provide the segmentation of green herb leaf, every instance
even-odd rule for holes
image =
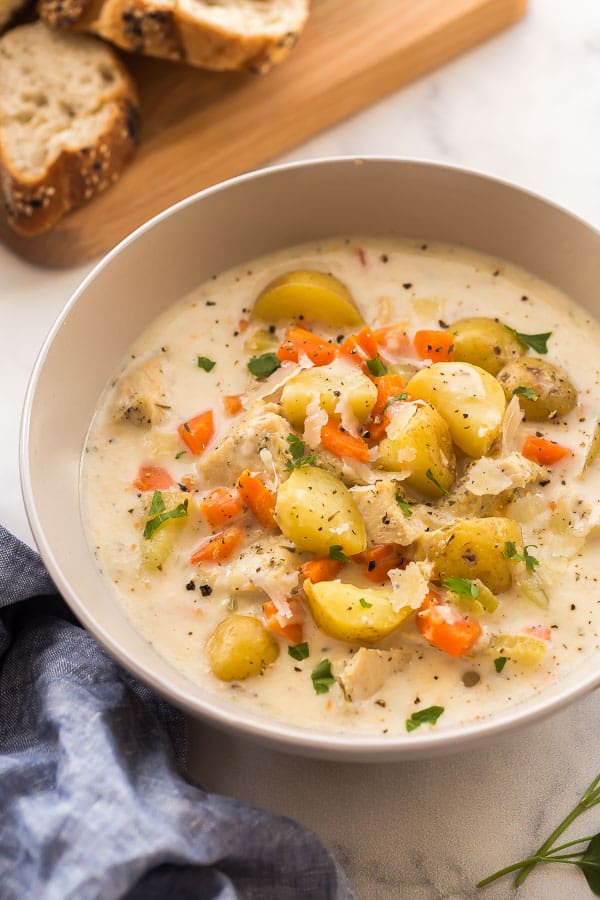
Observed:
[[[209,372],[216,366],[216,362],[206,357],[198,356],[197,359],[197,366],[203,369],[204,371]]]
[[[494,663],[495,669],[497,673],[501,673],[507,661],[507,658],[502,656],[494,659]]]
[[[593,837],[585,851],[578,865],[581,868],[591,890],[595,895],[600,896],[600,833]]]
[[[149,518],[165,510],[165,505],[162,493],[161,491],[155,490],[152,498],[151,505],[149,511]]]
[[[413,713],[406,721],[406,729],[409,733],[424,724],[428,724],[435,725],[444,711],[444,707],[438,706],[432,706]]]
[[[258,378],[265,378],[269,376],[282,365],[275,353],[271,352],[267,352],[259,356],[253,357],[248,361],[247,366],[251,373]]]
[[[382,361],[378,354],[374,359],[370,359],[366,361],[366,363],[370,373],[374,376],[382,376],[387,374],[387,368]]]
[[[187,517],[188,513],[188,498],[171,510],[160,512],[152,518],[149,518],[144,528],[143,537],[146,539],[150,539],[159,527],[165,522],[170,519],[175,519]],[[164,509],[164,503],[161,495],[161,501]],[[155,492],[155,495],[161,492]],[[152,514],[152,506],[150,512]]]
[[[525,563],[528,571],[533,572],[540,564],[537,558],[536,558],[528,552],[528,548],[531,547],[536,548],[537,545],[524,545],[522,554],[517,551],[515,542],[507,541],[505,544],[505,549],[502,557]]]
[[[287,438],[291,460],[286,461],[286,470],[292,470],[304,466],[313,464],[316,459],[315,455],[305,456],[306,450],[305,443],[295,435],[290,433]]]
[[[450,492],[445,488],[441,485],[434,475],[431,469],[426,469],[426,476],[432,483],[438,487],[438,488],[444,495],[449,496]]]
[[[395,495],[396,502],[400,507],[406,517],[411,517],[413,514],[410,503],[403,498],[398,490]]]
[[[316,693],[320,694],[328,692],[331,685],[335,683],[336,678],[332,675],[331,668],[331,664],[329,659],[325,658],[315,667],[311,673],[311,677],[314,689]]]
[[[373,604],[367,601],[366,599],[361,597],[359,601],[361,607],[366,609],[368,608],[372,608]]]
[[[513,395],[523,396],[527,399],[534,401],[538,399],[538,396],[534,389],[523,386],[519,386],[512,391]]]
[[[329,558],[340,562],[347,563],[350,561],[348,556],[344,554],[343,550],[342,545],[332,545],[329,549]]]
[[[400,401],[405,401],[409,399],[409,395],[404,392],[391,398],[387,401],[384,407],[384,411],[390,406]]]
[[[305,642],[295,645],[288,645],[288,654],[293,658],[299,661],[306,659],[310,655],[309,650],[309,646],[307,642]]]
[[[185,450],[181,450],[183,451],[179,451],[175,456],[175,459],[179,459],[180,458],[188,452]]]
[[[481,590],[475,582],[469,579],[457,577],[449,577],[442,581],[444,587],[460,596],[475,598],[479,597]]]
[[[508,326],[505,326],[509,332],[511,332],[524,347],[533,349],[536,352],[542,355],[547,354],[548,350],[547,346],[547,342],[553,332],[534,334],[527,334],[521,333],[514,329]]]

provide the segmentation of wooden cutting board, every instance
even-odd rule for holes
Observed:
[[[0,220],[0,234],[9,245],[29,261],[55,267],[73,266],[104,252],[153,215],[186,196],[219,181],[253,169],[444,62],[517,20],[525,11],[528,0],[313,0],[310,20],[291,57],[264,77],[243,73],[208,73],[179,64],[128,55],[127,63],[139,87],[143,124],[142,143],[135,161],[117,184],[90,204],[65,217],[51,233],[28,239],[17,236]],[[365,150],[370,146],[365,134]]]

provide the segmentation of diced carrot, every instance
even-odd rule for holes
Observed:
[[[217,563],[225,560],[232,556],[242,541],[244,534],[243,530],[236,526],[230,526],[202,543],[194,552],[190,558],[190,563],[195,564],[201,562],[213,562]]]
[[[316,557],[302,565],[300,569],[300,575],[302,580],[307,579],[314,583],[331,580],[335,579],[345,564],[338,560],[332,559],[328,557]]]
[[[404,548],[400,545],[396,544],[383,544],[377,545],[362,553],[354,557],[364,564],[363,570],[363,574],[375,583],[380,584],[386,581],[390,569],[397,568],[404,568],[406,564]]]
[[[435,592],[430,592],[423,602],[416,617],[418,628],[429,643],[453,657],[460,657],[469,651],[481,633],[481,627],[476,619],[465,618],[441,602],[441,598]]]
[[[231,395],[223,396],[222,400],[224,409],[228,416],[235,416],[243,410],[243,400],[245,395],[241,394],[242,395]]]
[[[381,376],[377,376],[372,379],[377,388],[377,400],[371,412],[372,417],[382,414],[389,400],[403,393],[404,389],[404,380],[402,376],[397,374],[389,374]]]
[[[242,499],[258,521],[266,530],[279,530],[274,518],[275,502],[275,496],[262,482],[257,476],[252,475],[249,470],[245,470],[240,476],[238,483],[238,489]]]
[[[303,628],[300,616],[301,612],[297,601],[291,599],[287,601],[294,613],[293,619],[297,619],[297,621],[290,621],[290,624],[282,626],[277,616],[278,611],[275,603],[271,600],[266,601],[263,605],[263,609],[265,620],[265,624],[268,629],[292,644],[297,644],[302,642],[303,638]]]
[[[454,336],[450,331],[432,330],[422,330],[416,332],[413,340],[414,346],[420,358],[425,359],[431,359],[435,362],[444,362],[453,360],[453,350]]]
[[[279,360],[298,362],[300,357],[303,353],[316,367],[331,363],[337,354],[337,348],[319,336],[307,330],[293,326],[287,332],[284,340],[276,354]]]
[[[573,455],[570,449],[549,440],[533,435],[529,435],[525,440],[522,450],[522,455],[528,459],[541,465],[548,466],[558,462],[568,456]]]
[[[250,323],[250,320],[245,318],[241,318],[239,321],[238,325],[238,329],[240,333],[244,333],[248,328]]]
[[[531,635],[543,641],[550,642],[552,638],[551,630],[549,626],[541,625],[533,625],[523,629],[526,633]]]
[[[208,410],[182,423],[178,428],[179,435],[189,448],[195,455],[199,455],[203,453],[214,434],[214,423],[212,410]]]
[[[369,461],[369,448],[366,442],[361,438],[341,430],[334,417],[329,417],[327,424],[322,427],[321,432],[321,445],[326,449],[335,454],[336,456],[353,458],[365,463]]]
[[[136,478],[133,483],[136,488],[141,491],[159,490],[165,490],[175,485],[175,482],[168,472],[162,467],[150,465],[141,465]]]
[[[242,499],[237,491],[221,487],[215,489],[200,502],[200,509],[210,526],[214,528],[228,524],[231,520],[240,516],[243,512],[243,504]]]
[[[384,350],[384,355],[399,356],[406,356],[410,357],[414,355],[414,347],[407,332],[405,323],[397,323],[374,330],[373,335],[377,343]]]
[[[351,335],[344,340],[340,347],[340,353],[364,366],[365,360],[372,360],[376,358],[378,354],[378,350],[377,343],[369,327],[365,326],[358,334]]]

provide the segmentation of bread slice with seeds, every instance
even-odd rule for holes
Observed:
[[[309,0],[39,0],[39,13],[51,26],[60,29],[93,33],[129,51],[186,62],[192,65],[214,70],[231,70],[248,69],[262,73],[285,57],[298,38],[308,15]]]
[[[139,136],[139,113],[134,85],[112,49],[94,38],[53,32],[41,21],[10,30],[0,38],[0,180],[10,225],[23,235],[34,235],[50,229],[68,210],[85,203],[116,180],[133,155]]]

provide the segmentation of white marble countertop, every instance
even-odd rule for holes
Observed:
[[[343,862],[361,900],[426,900],[475,897],[559,900],[592,896],[580,872],[570,866],[540,866],[517,893],[507,879],[479,893],[474,886],[479,877],[531,853],[570,809],[600,768],[600,707],[594,694],[539,725],[500,739],[487,748],[437,760],[375,766],[322,763],[279,755],[194,724],[194,772],[205,785],[290,815],[316,830]],[[374,153],[416,156],[474,167],[509,179],[545,195],[600,226],[600,3],[596,0],[533,0],[527,19],[509,31],[289,154],[287,160],[342,153]],[[18,483],[18,424],[26,383],[40,343],[57,313],[90,266],[62,272],[34,269],[0,247],[0,371],[2,419],[0,521],[25,540],[31,541]],[[589,812],[574,828],[573,838],[600,830],[600,809]]]

